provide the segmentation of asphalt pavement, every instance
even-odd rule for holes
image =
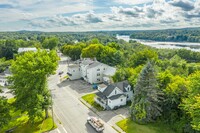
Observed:
[[[65,63],[60,63],[56,74],[49,77],[48,81],[49,89],[51,90],[53,102],[53,106],[54,118],[57,122],[58,128],[55,130],[50,132],[55,133],[95,133],[96,131],[88,124],[86,122],[88,116],[94,116],[98,117],[98,116],[81,103],[78,96],[74,93],[73,92],[77,90],[75,90],[69,86],[60,86],[60,76],[57,74],[61,71],[64,71],[64,74],[66,74],[67,68],[67,64]],[[116,133],[116,132],[108,123],[104,122],[105,128],[104,133]]]

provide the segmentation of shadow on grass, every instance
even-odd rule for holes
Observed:
[[[97,109],[99,111],[103,111],[103,107],[102,107],[98,104],[96,103],[94,99],[96,96],[96,94],[94,93],[90,93],[92,94],[89,94],[82,96],[83,101],[84,100],[93,107]]]
[[[22,115],[22,116],[16,119],[13,119],[8,125],[4,127],[2,131],[0,131],[0,133],[3,133],[8,130],[13,128],[14,127],[18,127],[13,130],[13,133],[40,133],[52,130],[58,127],[57,126],[55,123],[53,125],[52,117],[50,117],[46,119],[42,120],[44,119],[37,119],[36,117],[35,123],[31,123],[27,115]]]

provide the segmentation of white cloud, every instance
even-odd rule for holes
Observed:
[[[22,27],[21,23],[21,29],[49,31],[77,31],[100,30],[127,30],[150,29],[159,29],[174,28],[196,26],[200,26],[200,1],[193,2],[193,5],[189,2],[185,2],[186,0],[172,0],[167,2],[164,0],[142,0],[138,1],[132,0],[114,0],[119,2],[117,3],[123,2],[128,4],[131,6],[110,6],[110,12],[102,12],[98,13],[94,11],[99,7],[93,4],[92,0],[76,0],[70,3],[69,0],[57,0],[57,3],[53,0],[38,0],[34,1],[28,0],[29,1],[19,3],[20,8],[6,9],[0,9],[1,12],[0,17],[0,22],[13,22],[18,21],[22,21],[26,22]],[[38,2],[42,2],[47,3],[37,6]],[[69,16],[63,15],[69,13],[74,13]],[[27,8],[24,5],[33,5]],[[4,29],[0,25],[0,30]],[[185,1],[181,3],[177,1]],[[153,4],[145,4],[151,2]],[[143,6],[136,4],[142,4],[143,2]],[[20,27],[16,27],[17,31]],[[187,3],[190,5],[187,7]],[[186,8],[189,7],[189,9]],[[194,7],[194,9],[191,8]]]
[[[6,8],[0,8],[0,12],[1,12],[0,16],[0,20],[5,21],[11,21],[26,20],[30,19],[29,20],[42,17],[50,17],[55,15],[71,13],[80,12],[86,11],[93,10],[95,7],[92,5],[91,0],[73,0],[73,2],[71,2],[67,0],[33,0],[22,0],[15,2],[17,1],[2,0],[4,1],[0,1],[0,5],[3,4],[8,4],[15,8],[10,9]]]
[[[154,1],[152,0],[113,0],[116,2],[122,4],[133,5],[144,4],[149,3]]]

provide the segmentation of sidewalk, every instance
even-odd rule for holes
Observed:
[[[109,124],[110,125],[117,131],[121,133],[125,133],[121,128],[116,125],[116,122],[120,121],[126,118],[122,117],[124,116],[118,115],[114,117],[108,122]]]
[[[56,123],[57,127],[57,128],[48,132],[49,133],[67,133],[67,132],[63,126],[61,122],[55,113],[53,114],[54,116],[54,122]]]

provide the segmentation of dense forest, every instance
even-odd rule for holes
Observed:
[[[115,36],[116,32],[97,32],[75,33],[55,33],[29,32],[24,31],[22,32],[14,32],[0,33],[0,65],[1,71],[10,65],[10,60],[14,59],[17,55],[17,49],[20,47],[35,47],[41,49],[59,49],[65,55],[69,56],[72,60],[76,60],[80,58],[80,56],[84,57],[95,58],[99,61],[117,68],[117,72],[112,78],[114,82],[128,80],[132,86],[134,91],[134,97],[133,102],[130,108],[130,114],[133,120],[139,123],[145,124],[153,122],[162,122],[171,127],[176,133],[198,133],[200,130],[200,95],[199,97],[200,91],[200,53],[184,49],[158,49],[143,45],[137,42],[126,42],[122,40],[117,40]],[[173,33],[174,34],[188,35],[198,37],[199,31],[191,30],[192,31],[186,29],[182,34],[179,30]],[[161,30],[154,33],[158,36],[164,36],[170,32],[168,31],[161,33]],[[136,32],[145,35],[150,34],[150,30],[146,32]],[[4,99],[0,99],[1,102],[6,104]],[[131,32],[132,37],[136,34]],[[5,115],[0,114],[0,118]],[[3,109],[7,108],[7,104]],[[128,31],[127,34],[131,34]]]
[[[182,42],[200,42],[200,29],[198,28],[194,28],[196,29],[175,29],[165,30],[145,31],[136,31],[132,33],[130,37],[134,39],[144,39],[158,41],[165,41]]]

